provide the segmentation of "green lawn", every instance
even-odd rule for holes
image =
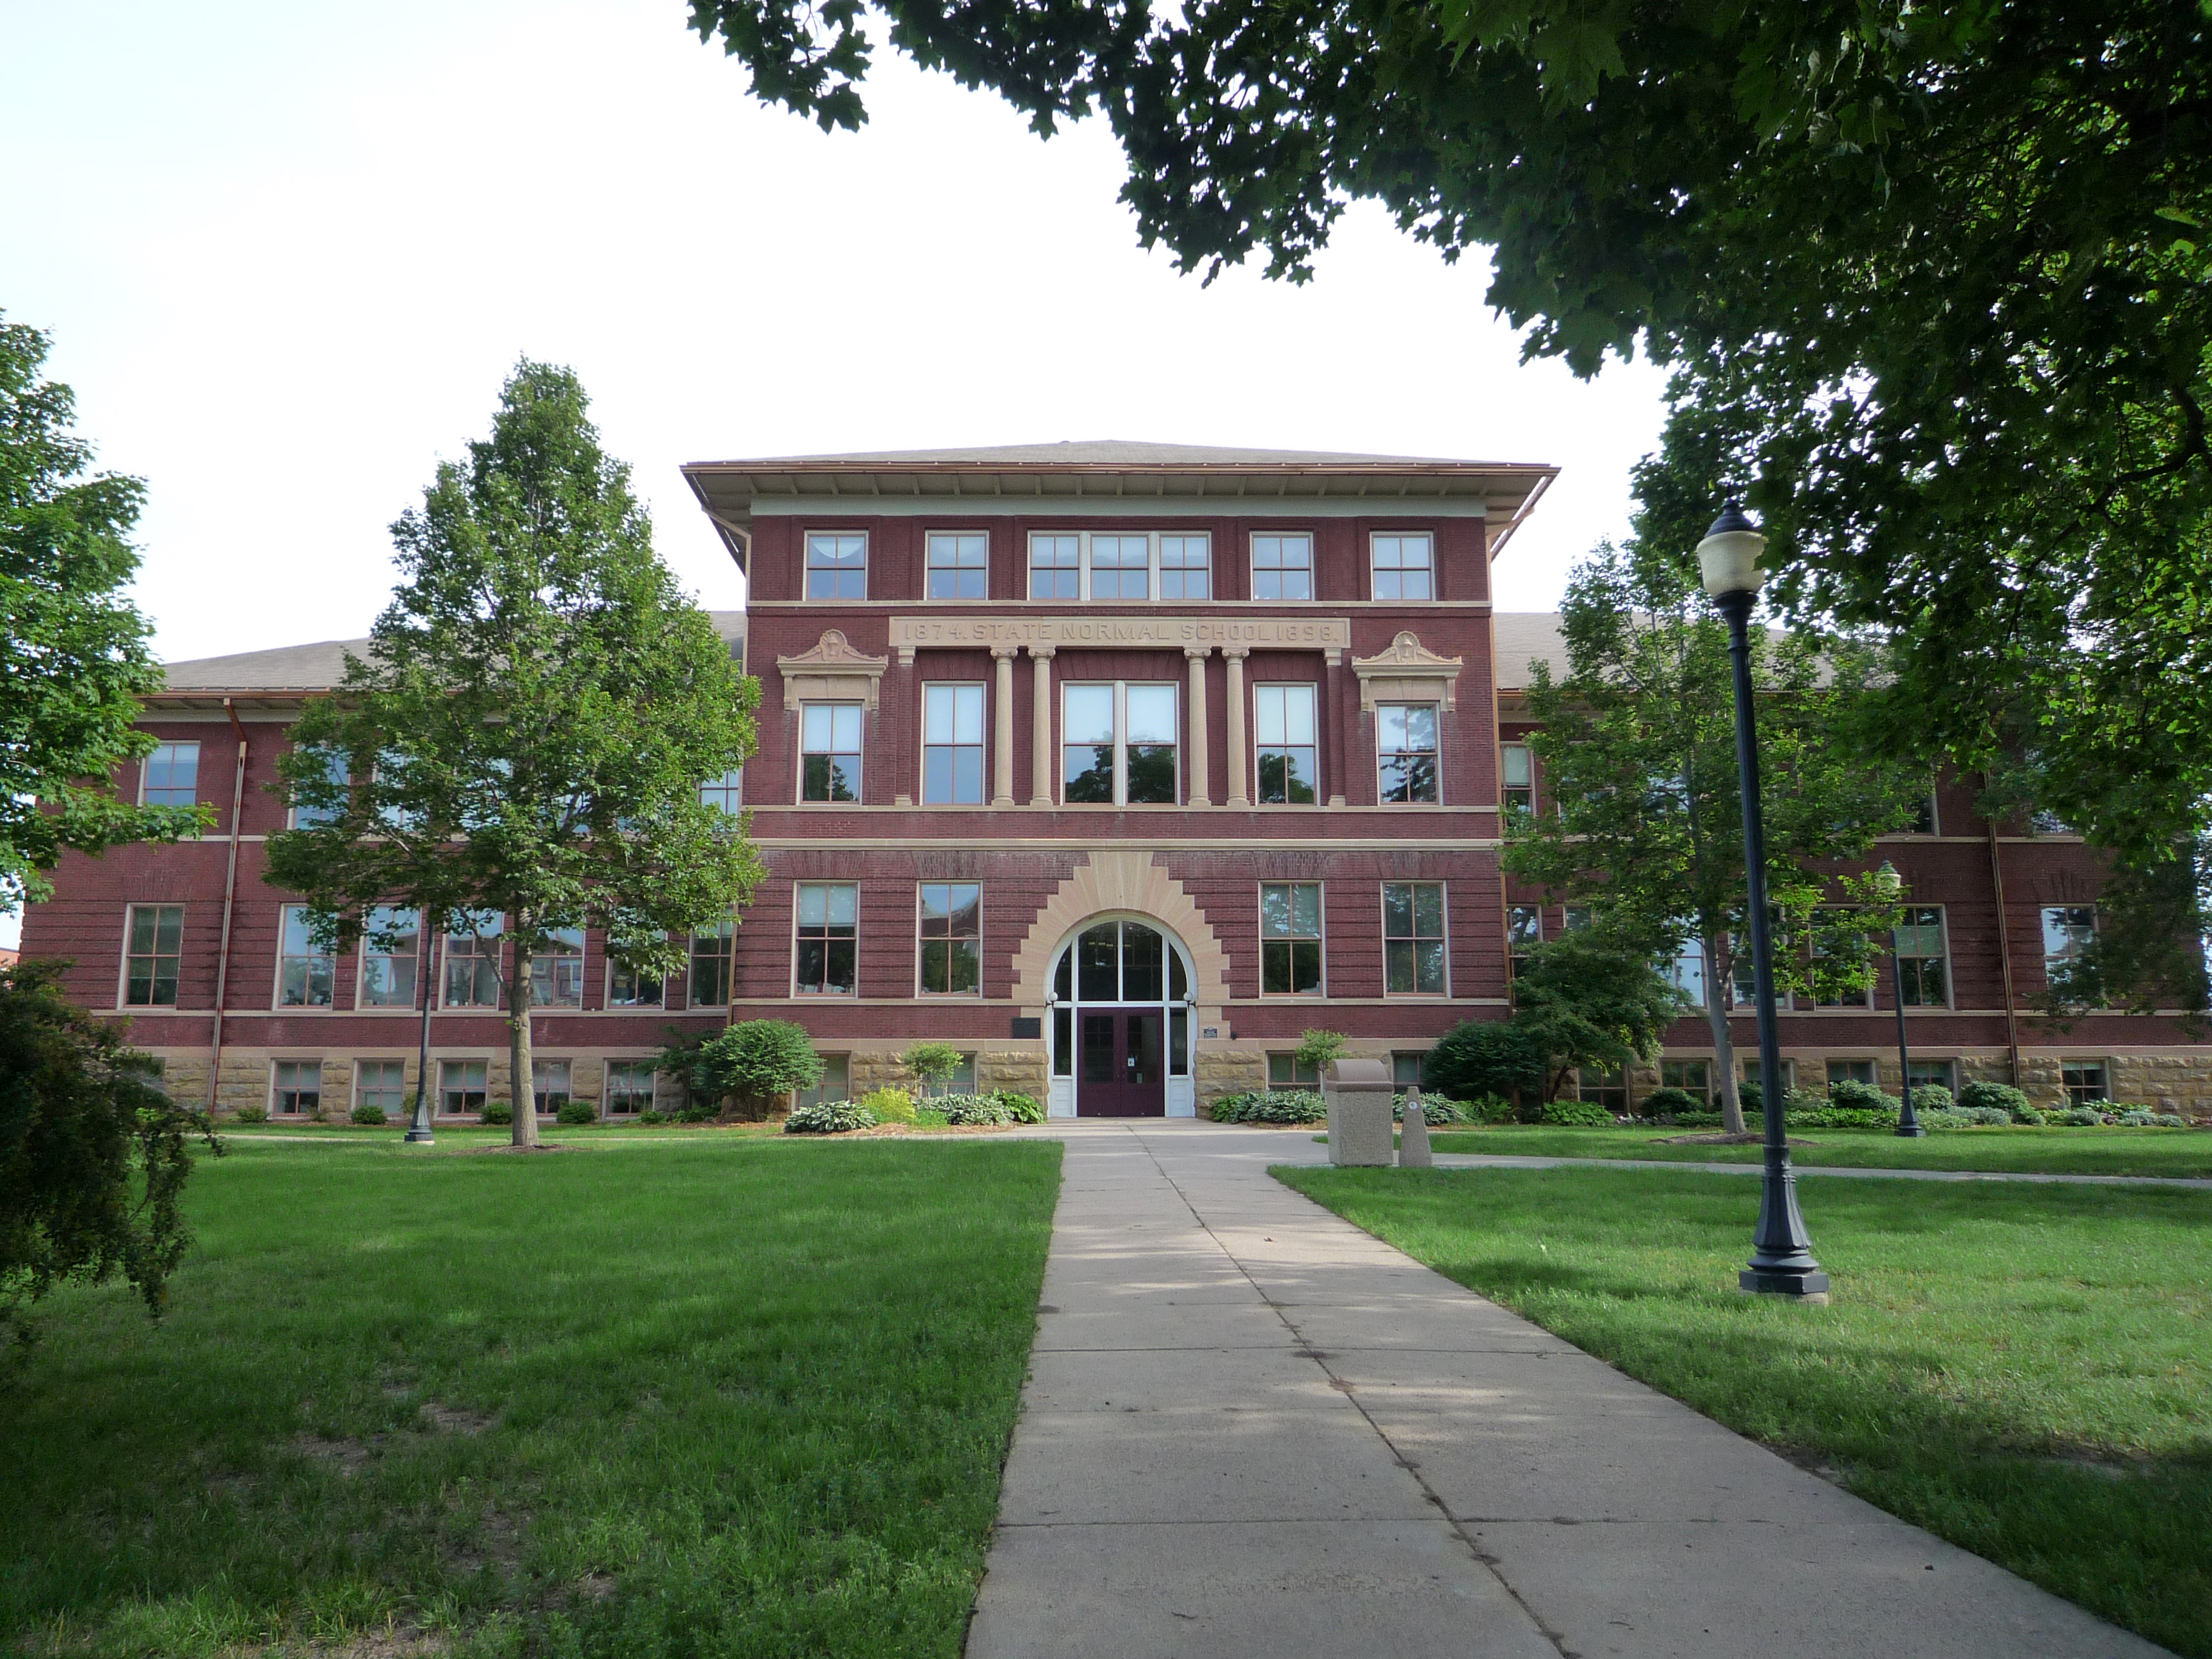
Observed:
[[[46,1340],[9,1386],[0,1460],[0,1650],[163,1656],[327,1651],[389,1631],[378,1652],[473,1655],[957,1655],[987,1545],[1030,1344],[1059,1176],[1056,1143],[816,1143],[726,1136],[521,1157],[402,1149],[389,1131],[370,1145],[235,1136],[229,1158],[200,1161],[189,1194],[198,1240],[157,1326],[118,1288],[62,1292],[40,1308]]]
[[[1278,1177],[1453,1278],[1736,1430],[1837,1470],[1851,1491],[2194,1659],[2212,1657],[2212,1194],[2171,1189],[1838,1181],[1802,1189],[1815,1251],[1836,1279],[1836,1302],[1826,1308],[1784,1307],[1735,1289],[1758,1208],[1756,1186],[1736,1176],[1604,1170],[1398,1171],[1281,1168]]]
[[[2155,1127],[2055,1128],[1992,1127],[1935,1133],[1920,1139],[1905,1139],[1886,1132],[1815,1129],[1791,1130],[1793,1161],[1799,1165],[2202,1177],[2212,1176],[2212,1131]],[[1758,1146],[1660,1145],[1664,1137],[1698,1131],[1657,1128],[1582,1128],[1516,1125],[1431,1130],[1432,1146],[1437,1152],[1501,1155],[1758,1164],[1762,1155]]]

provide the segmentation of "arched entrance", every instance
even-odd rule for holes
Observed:
[[[1191,1115],[1195,1103],[1191,1072],[1194,973],[1182,942],[1147,917],[1118,915],[1089,919],[1058,948],[1049,973],[1048,1030],[1052,1104],[1055,1115],[1110,1117]]]

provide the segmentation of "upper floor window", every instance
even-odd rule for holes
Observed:
[[[337,805],[313,806],[295,802],[292,810],[292,823],[295,828],[305,828],[335,822],[343,815],[343,808]],[[341,753],[326,752],[324,757],[325,774],[331,784],[342,788],[349,782],[349,763],[347,757]]]
[[[198,799],[197,776],[200,744],[196,742],[158,744],[145,759],[143,775],[143,804],[149,805],[192,805]]]
[[[927,541],[927,597],[932,599],[981,599],[988,597],[988,536],[981,532],[930,532]]]
[[[1434,599],[1435,592],[1432,538],[1426,532],[1376,535],[1372,539],[1372,597],[1376,601]]]
[[[1519,744],[1508,744],[1501,746],[1501,803],[1510,811],[1532,812],[1534,799],[1533,779],[1533,757],[1528,745]]]
[[[446,1006],[495,1008],[499,1003],[503,918],[497,914],[486,912],[468,916],[469,931],[449,933],[443,948],[444,974],[444,1000]]]
[[[1446,989],[1446,953],[1443,884],[1426,882],[1391,882],[1383,884],[1382,902],[1387,994],[1443,995]]]
[[[282,914],[277,1006],[284,1007],[326,1007],[331,1006],[335,957],[314,939],[307,906],[284,906]]]
[[[1316,800],[1316,688],[1310,684],[1261,684],[1254,689],[1258,800],[1262,804],[1312,804]]]
[[[1433,704],[1386,704],[1376,705],[1378,798],[1382,803],[1437,803],[1439,799],[1439,780],[1437,707]]]
[[[1525,965],[1528,952],[1543,940],[1542,913],[1537,906],[1514,905],[1507,908],[1507,939],[1509,978],[1516,976]]]
[[[2042,910],[2045,958],[2047,969],[2067,964],[2082,954],[2094,940],[2097,930],[2096,912],[2094,906],[2047,907]]]
[[[800,883],[797,889],[794,987],[797,994],[853,994],[856,988],[857,884]]]
[[[926,994],[975,994],[981,991],[980,884],[924,883],[919,885],[919,976],[921,991]]]
[[[1030,597],[1034,599],[1042,599],[1073,600],[1080,597],[1080,538],[1076,535],[1032,535],[1030,541]]]
[[[1263,994],[1320,995],[1322,990],[1322,885],[1316,883],[1262,884],[1261,893],[1261,989]]]
[[[1152,538],[1144,535],[1094,535],[1090,538],[1090,597],[1096,600],[1143,600],[1151,598],[1150,553]]]
[[[736,927],[734,921],[725,921],[717,927],[694,934],[690,944],[690,1001],[692,1007],[719,1007],[728,1002],[731,994],[731,956]]]
[[[734,769],[703,781],[700,788],[700,797],[702,803],[727,814],[736,815],[742,808],[742,769]]]
[[[420,915],[415,908],[379,906],[368,911],[361,944],[361,983],[356,1004],[362,1007],[412,1007],[416,1000],[417,965],[421,940]]]
[[[126,1006],[176,1006],[181,957],[182,905],[143,905],[131,906],[127,921],[125,1000]]]
[[[611,959],[609,964],[607,1007],[658,1007],[663,1005],[665,982],[661,978],[647,975]]]
[[[1160,596],[1163,600],[1200,600],[1211,598],[1210,571],[1210,538],[1204,534],[1169,534],[1159,537]]]
[[[532,1003],[538,1006],[581,1007],[585,955],[585,935],[580,928],[550,929],[550,945],[533,954],[532,963]]]
[[[801,800],[808,802],[857,802],[860,799],[862,708],[860,704],[802,704],[802,758]]]
[[[1910,907],[1904,912],[1904,920],[1895,931],[1899,1000],[1906,1006],[1946,1006],[1949,1000],[1943,909],[1940,907]]]
[[[1936,797],[1932,789],[1917,799],[1914,804],[1914,815],[1908,827],[1908,833],[1931,836],[1939,833],[1939,822]]]
[[[807,538],[805,597],[811,599],[859,599],[866,597],[867,543],[866,535],[848,532],[811,532]]]
[[[1064,690],[1063,733],[1064,803],[1109,805],[1174,804],[1178,799],[1176,685],[1116,683],[1068,685]]]
[[[1837,906],[1816,908],[1810,945],[1812,1000],[1815,1008],[1863,1008],[1872,1006],[1871,979],[1863,977],[1863,964],[1859,959],[1861,936],[1847,932],[1848,914]],[[1842,927],[1824,917],[1844,917],[1846,926]]]
[[[983,755],[984,687],[980,684],[937,684],[925,686],[923,803],[980,805],[985,799]]]
[[[1313,574],[1313,546],[1311,535],[1298,533],[1256,535],[1253,538],[1251,597],[1256,600],[1310,600],[1315,597]]]

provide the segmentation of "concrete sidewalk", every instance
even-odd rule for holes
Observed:
[[[1844,1493],[1414,1262],[1268,1178],[1267,1165],[1325,1158],[1310,1140],[1202,1123],[1057,1127],[1068,1148],[1024,1406],[1006,1473],[998,1530],[967,1644],[969,1659],[1043,1656],[1250,1659],[1607,1656],[1987,1656],[1989,1659],[2157,1655],[2164,1651]]]

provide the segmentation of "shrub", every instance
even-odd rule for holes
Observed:
[[[1588,1102],[1559,1100],[1545,1103],[1540,1121],[1545,1124],[1557,1126],[1603,1127],[1613,1127],[1615,1121],[1612,1114],[1598,1104]]]
[[[481,1122],[489,1126],[511,1125],[513,1121],[512,1105],[510,1102],[487,1100],[481,1114]]]
[[[714,1121],[720,1115],[717,1098],[694,1092],[687,1088],[682,1102],[671,1115],[676,1121],[684,1124],[702,1124]]]
[[[1347,1044],[1347,1039],[1343,1034],[1326,1030],[1310,1029],[1303,1032],[1294,1054],[1295,1063],[1301,1067],[1310,1067],[1316,1075],[1323,1074],[1330,1063],[1341,1056]]]
[[[590,1102],[571,1099],[562,1103],[558,1108],[556,1115],[558,1123],[569,1127],[592,1124],[597,1119],[597,1111]]]
[[[1318,1093],[1299,1091],[1255,1091],[1225,1097],[1214,1103],[1210,1114],[1217,1122],[1261,1122],[1281,1124],[1307,1124],[1326,1121],[1326,1100]]]
[[[909,1124],[915,1121],[915,1105],[911,1097],[902,1090],[884,1088],[869,1091],[861,1097],[859,1103],[873,1115],[874,1121],[879,1122]]]
[[[1512,1101],[1500,1095],[1480,1095],[1461,1104],[1468,1121],[1494,1125],[1514,1121],[1516,1108]]]
[[[2008,1121],[2033,1122],[2040,1121],[2039,1114],[2035,1116],[2026,1093],[2014,1086],[1978,1080],[1966,1084],[1959,1091],[1956,1101],[1958,1110],[1971,1112],[1978,1109],[1993,1109],[2004,1111]]]
[[[2146,1108],[2130,1108],[2118,1113],[2118,1121],[2121,1125],[2130,1127],[2150,1127],[2155,1122],[2155,1115]]]
[[[372,1103],[362,1103],[353,1106],[349,1115],[350,1121],[356,1125],[374,1127],[383,1127],[388,1121],[386,1113],[381,1106]]]
[[[949,1121],[945,1114],[927,1104],[916,1106],[915,1121],[915,1127],[948,1127]]]
[[[1425,1085],[1462,1101],[1480,1096],[1513,1097],[1520,1091],[1539,1089],[1543,1084],[1544,1061],[1522,1032],[1504,1023],[1468,1021],[1453,1027],[1425,1059],[1422,1073]]]
[[[1663,1087],[1645,1097],[1640,1103],[1644,1115],[1648,1116],[1680,1118],[1683,1114],[1701,1112],[1708,1109],[1704,1101],[1688,1091],[1680,1088]]]
[[[756,1020],[738,1023],[700,1046],[685,1079],[704,1108],[702,1121],[717,1115],[716,1105],[724,1096],[735,1097],[740,1110],[757,1121],[795,1091],[811,1088],[820,1081],[823,1067],[805,1028],[789,1021]]]
[[[1930,1109],[1917,1115],[1923,1127],[1931,1131],[1956,1129],[1971,1127],[1972,1121],[1962,1112],[1949,1107]]]
[[[637,1115],[636,1121],[642,1125],[659,1125],[670,1121],[668,1115],[655,1109],[649,1109]]]
[[[2151,1122],[2157,1127],[2181,1128],[2188,1127],[2188,1121],[2179,1114],[2169,1113],[2152,1113]]]
[[[943,1115],[949,1126],[993,1127],[1003,1126],[1011,1121],[1011,1115],[995,1096],[947,1095],[932,1098],[929,1105]]]
[[[1994,1127],[2011,1124],[2014,1121],[2010,1113],[2001,1108],[1994,1106],[1975,1106],[1960,1109],[1960,1113],[1972,1125]]]
[[[1844,1079],[1831,1085],[1828,1092],[1828,1103],[1832,1107],[1849,1110],[1883,1112],[1894,1115],[1901,1109],[1901,1102],[1883,1093],[1875,1085],[1850,1079]]]
[[[783,1133],[796,1134],[811,1133],[835,1134],[874,1127],[878,1120],[865,1104],[849,1100],[817,1103],[793,1109],[783,1126]]]
[[[1016,1091],[999,1091],[994,1097],[1006,1110],[1010,1120],[1018,1124],[1042,1124],[1047,1121],[1046,1107],[1032,1097]]]
[[[1911,1092],[1917,1115],[1930,1111],[1949,1111],[1954,1109],[1956,1103],[1951,1091],[1941,1085],[1927,1085],[1914,1088]]]
[[[2089,1107],[2082,1106],[2063,1111],[2058,1117],[2059,1122],[2074,1127],[2090,1127],[2101,1126],[2104,1121],[2103,1114]]]
[[[1442,1096],[1429,1094],[1425,1091],[1421,1097],[1424,1121],[1432,1126],[1466,1122],[1472,1121],[1465,1109],[1457,1103]],[[1403,1092],[1393,1097],[1393,1119],[1399,1123],[1404,1122],[1407,1097]]]
[[[240,1109],[234,1115],[235,1121],[249,1124],[257,1124],[267,1121],[270,1115],[267,1107],[260,1105],[249,1105]]]

